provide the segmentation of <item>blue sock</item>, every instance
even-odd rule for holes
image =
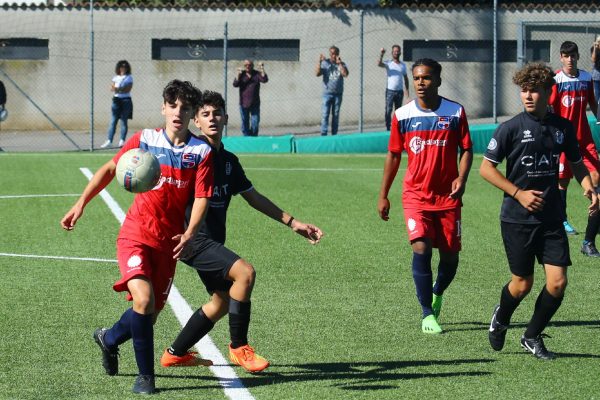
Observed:
[[[456,261],[451,263],[440,261],[438,267],[438,271],[437,278],[434,285],[433,289],[433,293],[437,295],[442,295],[449,286],[453,280],[456,274],[458,265],[458,258]]]
[[[416,288],[416,292],[418,300],[422,308],[423,318],[433,314],[431,306],[432,300],[432,278],[431,261],[432,255],[431,253],[421,254],[413,253],[412,269],[413,277]]]
[[[134,311],[133,310],[131,318],[131,333],[136,361],[140,374],[145,375],[154,375],[154,350],[152,314],[146,315],[139,314]]]
[[[104,337],[105,343],[109,348],[114,348],[125,342],[131,338],[131,316],[134,311],[130,308],[124,312],[121,317],[120,320],[115,323],[112,328],[107,331]]]

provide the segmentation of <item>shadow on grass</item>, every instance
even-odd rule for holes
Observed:
[[[287,365],[272,365],[268,370],[261,373],[241,378],[244,386],[248,388],[292,382],[319,382],[328,381],[333,382],[333,386],[344,390],[369,391],[396,389],[398,380],[410,380],[428,378],[477,377],[490,375],[490,372],[477,370],[449,372],[403,372],[398,370],[415,367],[429,367],[428,370],[447,366],[454,369],[461,364],[476,364],[479,369],[482,364],[494,362],[491,358],[475,359],[412,361],[361,362],[291,364]],[[203,376],[193,375],[165,375],[158,374],[157,379],[169,379],[200,380],[205,381],[205,385],[160,388],[161,391],[189,390],[211,388],[220,388],[217,378],[210,375]],[[240,381],[224,378],[220,383],[227,388],[234,388]]]
[[[487,330],[490,322],[486,323],[479,321],[464,321],[455,323],[449,322],[443,322],[442,324],[445,332],[470,331]],[[591,328],[600,329],[600,320],[590,320],[588,321],[584,320],[582,321],[551,321],[548,325],[549,328],[556,327],[586,326]],[[511,323],[510,328],[526,328],[528,323],[526,322],[518,322],[514,323]]]

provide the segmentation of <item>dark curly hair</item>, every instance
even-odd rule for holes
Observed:
[[[516,71],[513,77],[513,83],[523,89],[533,89],[540,86],[546,89],[550,89],[555,83],[554,78],[555,74],[550,67],[541,62],[532,62],[527,64],[520,69]]]
[[[183,81],[175,79],[169,82],[163,91],[163,98],[165,103],[175,103],[178,99],[183,103],[190,105],[195,111],[199,106],[202,99],[202,92],[189,81]]]

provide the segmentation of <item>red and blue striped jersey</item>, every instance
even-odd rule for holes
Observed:
[[[205,141],[190,133],[185,145],[174,146],[163,129],[145,129],[134,134],[112,160],[116,163],[126,151],[135,148],[140,148],[154,154],[159,161],[162,175],[158,183],[152,190],[135,195],[133,202],[127,213],[125,220],[119,234],[119,238],[126,238],[146,244],[152,247],[170,251],[177,244],[171,237],[184,232],[185,209],[191,198],[211,198],[213,189],[213,167],[211,147]]]
[[[595,104],[592,79],[591,74],[584,70],[579,69],[576,77],[569,76],[561,70],[557,71],[554,78],[556,83],[553,87],[551,96],[549,101],[555,113],[569,120],[574,125],[577,139],[581,148],[594,141],[593,140],[586,113],[588,104]]]
[[[457,103],[442,97],[440,105],[436,110],[422,110],[415,100],[396,110],[393,116],[388,151],[395,153],[401,153],[404,149],[408,155],[408,165],[404,180],[402,200],[404,208],[416,208],[426,210],[441,210],[454,208],[460,204],[460,200],[448,197],[452,190],[452,183],[458,176],[458,148],[471,149],[472,145],[467,118],[463,107]]]

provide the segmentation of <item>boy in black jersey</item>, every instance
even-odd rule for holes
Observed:
[[[521,340],[521,346],[539,359],[553,359],[555,355],[547,350],[542,339],[542,332],[561,304],[567,282],[567,266],[571,265],[568,242],[563,225],[564,216],[558,185],[559,156],[563,151],[571,164],[574,175],[584,189],[584,195],[590,199],[589,215],[598,213],[598,199],[588,172],[582,160],[573,126],[568,120],[547,111],[547,105],[554,83],[554,72],[542,63],[529,63],[514,74],[513,82],[520,87],[520,95],[525,111],[498,127],[485,152],[480,171],[481,177],[505,192],[500,214],[502,236],[512,276],[511,281],[502,289],[500,303],[494,310],[489,330],[489,340],[493,350],[500,351],[504,345],[506,333],[512,314],[531,289],[533,284],[535,259],[544,266],[546,284],[537,298],[533,315]],[[496,168],[505,158],[507,162],[506,177]]]
[[[214,190],[206,217],[198,233],[182,253],[181,261],[196,269],[207,290],[212,296],[210,301],[194,313],[171,346],[164,353],[160,361],[164,367],[177,366],[211,365],[210,361],[198,358],[188,350],[210,331],[218,320],[229,313],[230,338],[229,353],[231,362],[241,366],[250,372],[260,372],[269,366],[269,362],[255,353],[253,348],[249,346],[247,337],[250,318],[250,298],[255,278],[255,271],[252,265],[224,246],[226,235],[226,214],[232,196],[239,194],[255,209],[269,217],[287,226],[313,244],[317,244],[323,235],[322,231],[316,226],[299,221],[281,209],[266,197],[257,191],[246,177],[238,158],[224,148],[221,141],[223,129],[227,122],[224,99],[218,92],[204,91],[194,122],[213,149],[214,171]]]

